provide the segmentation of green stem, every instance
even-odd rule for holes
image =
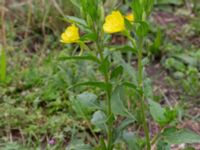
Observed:
[[[108,111],[108,119],[109,117],[108,122],[108,150],[112,150],[112,122],[110,121],[110,117],[112,117],[111,101],[111,93],[110,89],[107,89],[107,94],[108,108],[107,107]],[[109,81],[108,74],[106,74],[105,77],[105,82],[108,83]]]
[[[111,100],[111,93],[110,89],[107,89],[106,93],[107,97],[107,101],[108,105],[107,109],[108,123],[108,129],[107,133],[108,139],[107,150],[112,150],[112,122],[108,120],[110,120],[110,117],[112,117]],[[97,44],[98,52],[100,56],[102,62],[103,60],[104,62],[103,49],[103,44]],[[104,76],[104,81],[107,83],[109,83],[109,73],[107,72]],[[102,42],[97,42],[100,43]]]
[[[139,41],[138,56],[138,85],[141,92],[141,106],[140,104],[141,110],[141,117],[143,125],[143,127],[145,134],[146,140],[147,150],[151,150],[150,138],[149,133],[148,124],[146,120],[145,109],[145,101],[144,96],[143,81],[143,66],[142,61],[143,55],[142,51],[143,45],[143,38],[140,38]]]

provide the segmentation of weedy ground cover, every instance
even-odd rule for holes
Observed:
[[[11,3],[6,1],[2,5],[1,14],[5,13],[1,19],[4,43],[2,45],[0,59],[1,73],[0,114],[0,148],[5,149],[90,149],[104,150],[121,149],[139,150],[144,149],[173,149],[180,144],[184,144],[183,149],[199,149],[192,143],[199,143],[200,137],[198,133],[199,111],[199,45],[198,41],[199,27],[198,21],[199,17],[199,10],[198,1],[174,1],[164,0],[155,2],[151,0],[119,1],[104,1],[100,0],[94,1],[83,0],[61,1],[24,1]],[[188,103],[194,112],[188,113]],[[15,12],[10,14],[8,10]]]

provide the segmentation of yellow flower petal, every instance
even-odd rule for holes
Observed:
[[[70,25],[72,26],[67,27],[67,28],[61,35],[61,40],[60,41],[64,43],[73,43],[77,42],[80,38],[79,34],[79,30],[78,27],[75,26],[75,24]]]
[[[128,14],[124,17],[131,22],[134,22],[134,18],[135,19],[133,14],[131,13]]]
[[[109,33],[113,33],[120,32],[126,29],[125,28],[124,18],[120,12],[118,11],[113,11],[111,14],[106,17],[105,22],[103,26],[103,28],[104,32]]]

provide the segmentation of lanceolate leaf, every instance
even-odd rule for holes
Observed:
[[[131,6],[134,12],[135,19],[136,23],[138,21],[142,21],[143,10],[144,10],[143,6],[141,2],[141,0],[134,0],[131,4]]]
[[[115,52],[117,53],[113,53],[114,57],[115,63],[120,64],[123,68],[123,72],[127,74],[135,84],[137,81],[136,72],[132,66],[124,61],[124,59],[122,59],[122,57],[121,53]]]
[[[111,46],[107,46],[108,49],[112,51],[117,51],[126,52],[130,52],[137,53],[137,50],[132,47],[128,45],[113,45]]]
[[[98,8],[98,0],[81,0],[80,2],[81,4],[83,13],[85,13],[85,15],[89,15],[92,19],[92,20],[96,20],[98,17],[98,10],[97,12]]]
[[[117,129],[121,132],[128,126],[131,124],[132,124],[136,121],[130,118],[126,118],[128,119],[123,120],[119,125]]]
[[[135,120],[135,117],[130,113],[126,107],[125,108],[124,101],[122,99],[122,90],[123,90],[122,86],[117,86],[119,87],[116,87],[111,97],[111,102],[112,112],[116,115],[126,116]]]
[[[88,56],[63,56],[59,57],[59,60],[63,60],[61,61],[68,60],[86,60],[93,61],[99,63],[98,57],[97,59],[96,57],[91,55],[86,55]]]
[[[165,120],[165,114],[164,116],[165,112],[165,109],[161,107],[159,103],[152,101],[154,100],[149,100],[149,102],[150,112],[154,120],[158,123],[159,123]]]
[[[146,36],[149,31],[149,24],[148,26],[147,22],[142,21],[138,23],[136,28],[136,32],[137,36],[142,37]]]
[[[172,128],[168,128],[167,130],[166,128],[162,135],[165,140],[166,141],[170,144],[175,144],[190,143],[199,143],[200,141],[200,135],[197,135],[199,134],[193,132],[193,131],[186,129],[180,129]]]
[[[83,35],[81,38],[82,41],[93,41],[97,40],[97,34],[95,33],[90,33]]]
[[[154,0],[144,0],[143,3],[145,3],[144,7],[145,5],[144,9],[146,13],[146,14],[148,17],[151,12],[152,8],[154,4]]]
[[[87,25],[86,21],[80,18],[72,16],[67,16],[65,17],[66,21],[73,23],[76,23],[85,27],[87,27]]]
[[[121,84],[127,87],[132,88],[132,89],[137,90],[137,86],[133,83],[129,82],[125,82]]]
[[[118,67],[114,69],[111,73],[111,79],[117,78],[119,76],[123,73],[123,67],[122,66],[118,66]]]
[[[165,4],[169,5],[170,4],[179,5],[183,4],[183,0],[157,0],[157,4]]]
[[[113,113],[117,115],[127,116],[127,110],[124,105],[122,99],[121,101],[121,96],[120,94],[122,89],[121,87],[117,87],[114,91],[111,98],[111,104]]]
[[[109,72],[110,63],[108,59],[108,57],[106,57],[100,65],[99,67],[99,71],[104,75],[108,72]]]
[[[99,149],[96,150],[107,150],[106,145],[103,138],[101,136],[100,141],[100,145]]]
[[[112,87],[113,86],[109,83],[101,82],[82,82],[84,83],[79,83],[72,86],[67,89],[74,88],[80,86],[90,86],[99,88],[106,91],[111,89]]]

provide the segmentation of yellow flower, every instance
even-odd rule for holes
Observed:
[[[109,33],[113,33],[120,32],[126,29],[125,28],[124,18],[120,12],[118,11],[113,11],[111,14],[106,17],[105,22],[103,26],[103,28],[104,32]]]
[[[79,30],[78,27],[75,26],[75,24],[70,25],[72,26],[67,27],[67,28],[61,35],[61,40],[60,41],[64,43],[73,43],[77,42],[80,38],[79,34]]]
[[[133,14],[131,13],[129,13],[124,17],[131,22],[134,22],[134,18],[135,19]]]

